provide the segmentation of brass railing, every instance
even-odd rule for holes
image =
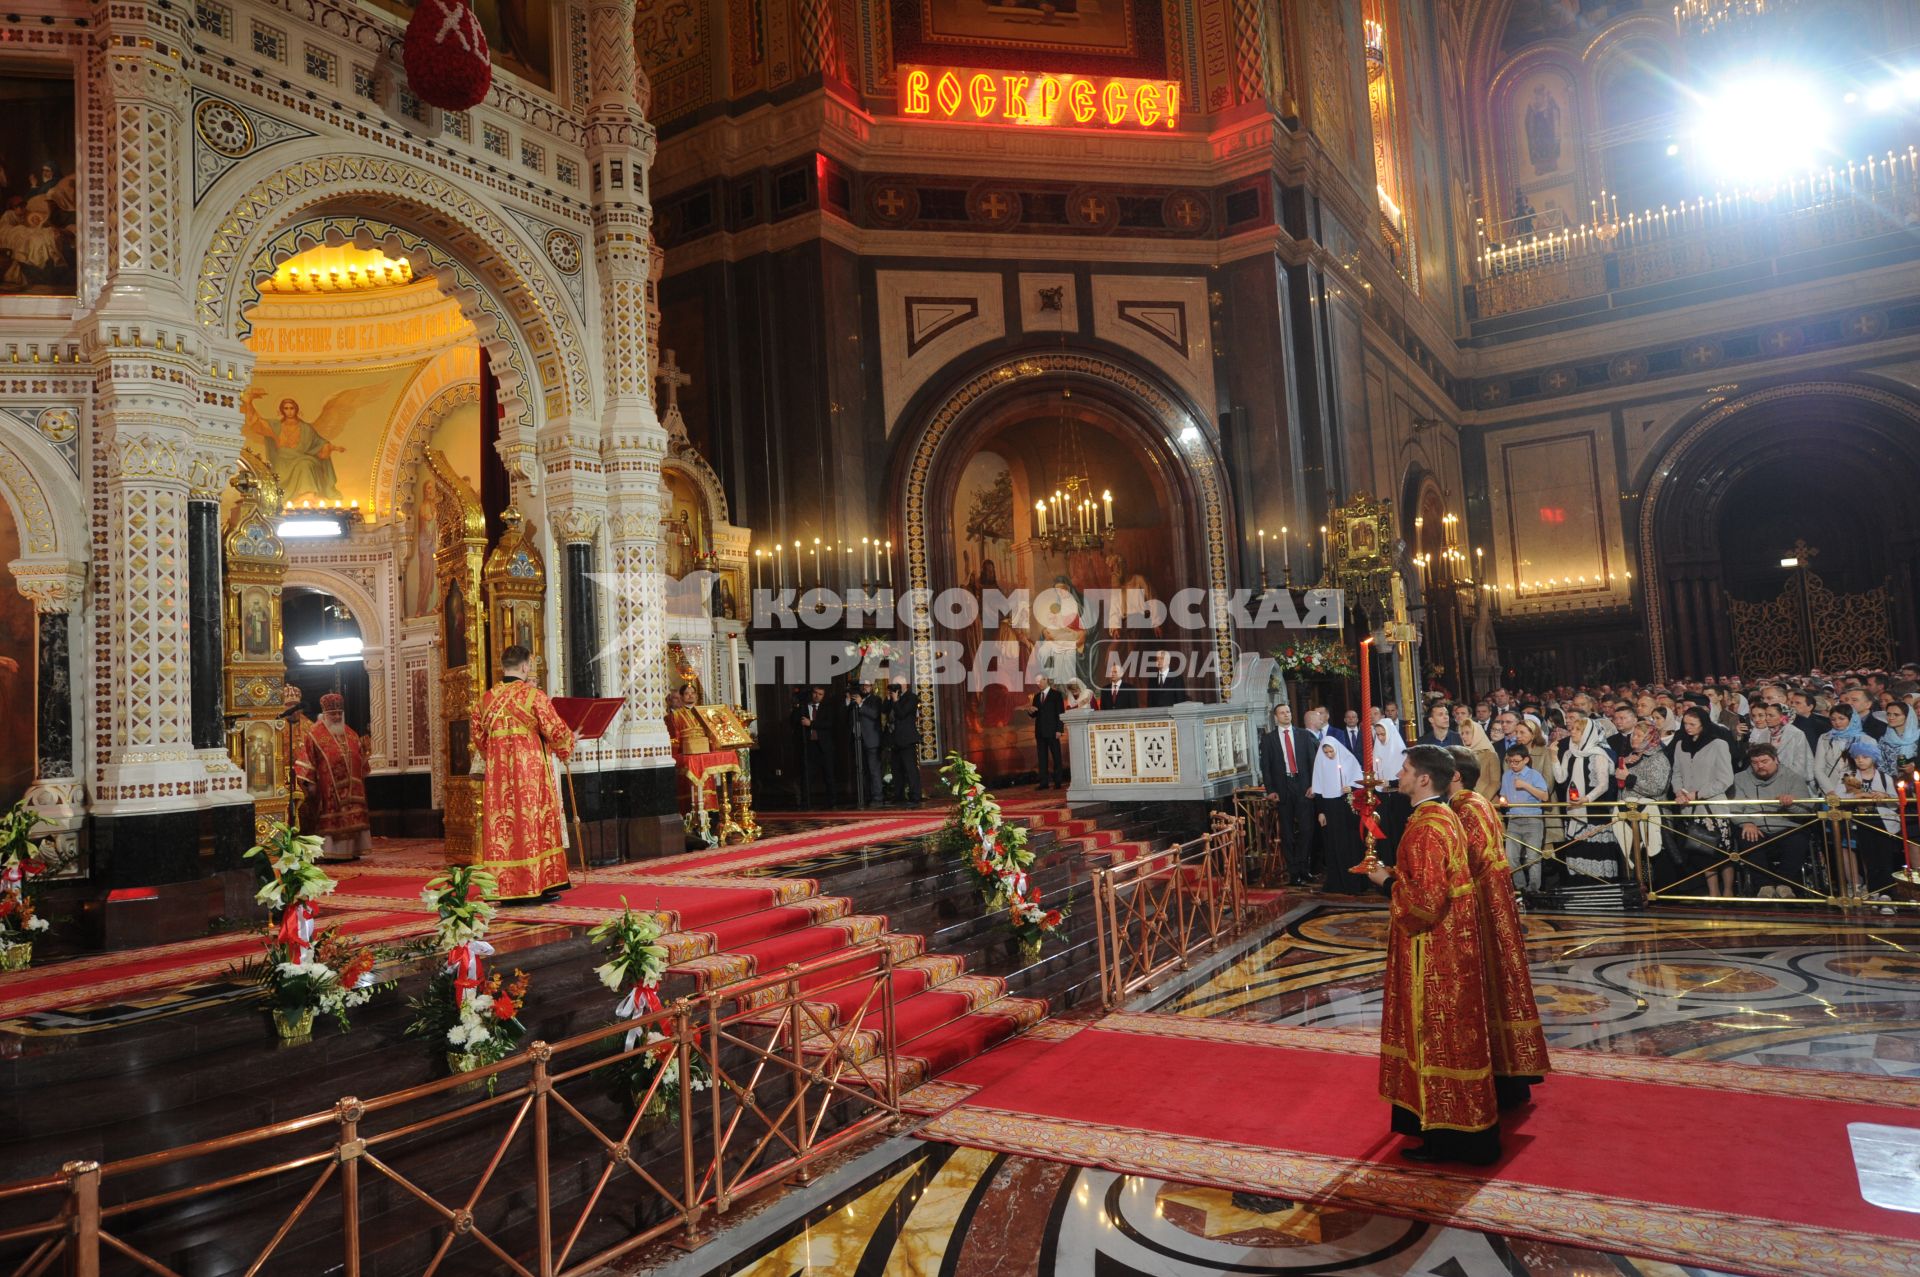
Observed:
[[[1103,1001],[1110,1008],[1170,970],[1187,968],[1192,957],[1235,935],[1248,919],[1244,883],[1245,822],[1241,817],[1216,812],[1210,832],[1182,845],[1095,871],[1092,882]]]
[[[112,1270],[175,1275],[158,1233],[193,1209],[205,1211],[229,1232],[278,1222],[244,1266],[245,1273],[318,1271],[337,1263],[349,1277],[361,1273],[369,1192],[417,1205],[439,1242],[419,1272],[492,1270],[527,1277],[574,1277],[597,1269],[671,1233],[697,1243],[704,1218],[776,1179],[805,1178],[819,1157],[899,1117],[891,949],[881,940],[815,962],[736,982],[640,1018],[532,1047],[498,1064],[371,1099],[343,1098],[331,1110],[117,1162],[68,1162],[60,1174],[0,1187],[0,1262],[20,1277],[56,1272],[98,1277],[105,1258],[125,1261]],[[705,1073],[706,1089],[679,1086],[675,1138],[637,1147],[668,1070],[662,1066],[629,1107],[609,1099],[613,1073],[649,1051],[674,1058],[681,1081]],[[466,1187],[431,1186],[434,1157],[459,1138],[476,1145]],[[819,999],[869,981],[850,1014],[835,1015]],[[596,1221],[603,1236],[597,1254],[580,1256]],[[607,1051],[630,1031],[640,1032],[634,1049]],[[503,1170],[526,1161],[514,1183],[500,1185]],[[11,1223],[26,1209],[38,1217]]]
[[[1920,907],[1920,900],[1903,895],[1904,883],[1886,881],[1881,868],[1902,869],[1906,862],[1906,840],[1879,825],[1882,809],[1894,809],[1897,799],[1803,798],[1784,809],[1777,801],[1725,798],[1684,804],[1673,800],[1543,803],[1538,817],[1502,810],[1507,823],[1509,863],[1524,886],[1536,868],[1556,863],[1565,885],[1633,884],[1648,904],[1733,901],[1841,908]],[[1540,823],[1538,839],[1515,835],[1523,819]],[[1618,859],[1620,874],[1610,878],[1588,867]]]

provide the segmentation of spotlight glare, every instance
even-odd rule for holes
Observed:
[[[1666,148],[1665,154],[1670,157],[1677,156],[1680,152],[1680,147],[1678,143],[1670,143]]]
[[[1878,112],[1888,110],[1894,103],[1896,95],[1892,86],[1882,85],[1871,89],[1866,93],[1865,104],[1869,111]]]
[[[1697,152],[1725,181],[1765,184],[1791,172],[1810,170],[1829,148],[1832,120],[1824,97],[1808,81],[1785,72],[1759,72],[1748,78],[1730,82],[1703,105],[1702,116],[1693,133]]]
[[[1920,98],[1920,71],[1906,73],[1901,82],[1901,86],[1907,98]]]

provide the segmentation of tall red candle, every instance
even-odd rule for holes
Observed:
[[[1374,737],[1371,706],[1370,656],[1372,635],[1361,637],[1359,648],[1359,670],[1361,705],[1360,721],[1361,725],[1361,762],[1364,776],[1372,779]]]

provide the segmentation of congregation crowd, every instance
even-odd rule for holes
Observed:
[[[1633,875],[1636,856],[1653,885],[1711,897],[1781,897],[1837,891],[1877,898],[1886,890],[1915,831],[1901,793],[1913,794],[1920,757],[1920,664],[1894,670],[1811,671],[1752,682],[1735,676],[1648,685],[1630,682],[1529,693],[1502,688],[1473,703],[1431,693],[1417,728],[1416,743],[1463,747],[1479,762],[1475,789],[1494,803],[1505,819],[1508,861],[1521,892],[1621,882]],[[1324,706],[1296,710],[1277,705],[1259,751],[1271,830],[1283,849],[1288,880],[1341,890],[1364,852],[1357,816],[1347,797],[1361,779],[1362,725],[1351,710],[1336,727]],[[1392,790],[1407,739],[1399,705],[1387,702],[1373,725],[1373,773],[1381,784],[1379,854],[1388,860],[1406,811]],[[1837,832],[1821,813],[1845,810]],[[1830,857],[1814,840],[1838,837]]]

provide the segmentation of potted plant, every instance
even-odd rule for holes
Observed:
[[[453,867],[427,885],[421,898],[437,911],[437,947],[447,955],[446,965],[436,974],[423,994],[409,1003],[416,1016],[404,1032],[422,1039],[445,1060],[451,1074],[468,1072],[502,1060],[512,1053],[527,1031],[519,1017],[531,979],[517,969],[510,980],[484,971],[483,960],[495,951],[483,938],[495,911],[496,879],[482,868],[468,865]]]
[[[32,839],[32,830],[41,818],[19,801],[0,816],[0,971],[23,970],[31,964],[35,937],[49,930],[49,921],[38,913],[34,880],[50,870],[59,868]]]
[[[371,949],[355,948],[334,929],[326,930],[301,958],[294,957],[287,944],[272,940],[259,976],[278,1033],[285,1043],[309,1041],[316,1012],[333,1015],[343,1033],[350,1029],[348,1010],[367,1004],[376,988],[373,973],[375,955]]]
[[[633,912],[623,897],[623,913],[592,929],[589,937],[606,944],[609,961],[596,969],[596,974],[612,992],[624,992],[614,1010],[616,1024],[637,1020],[662,1010],[657,988],[665,973],[669,951],[658,943],[663,928],[655,915]],[[627,1053],[639,1046],[648,1047],[630,1060],[609,1070],[617,1101],[630,1108],[641,1107],[641,1128],[650,1128],[678,1120],[681,1096],[680,1058],[676,1043],[652,1025],[629,1028],[620,1049]],[[703,1057],[696,1051],[689,1056],[688,1081],[694,1092],[705,1091],[711,1084],[711,1073]]]

